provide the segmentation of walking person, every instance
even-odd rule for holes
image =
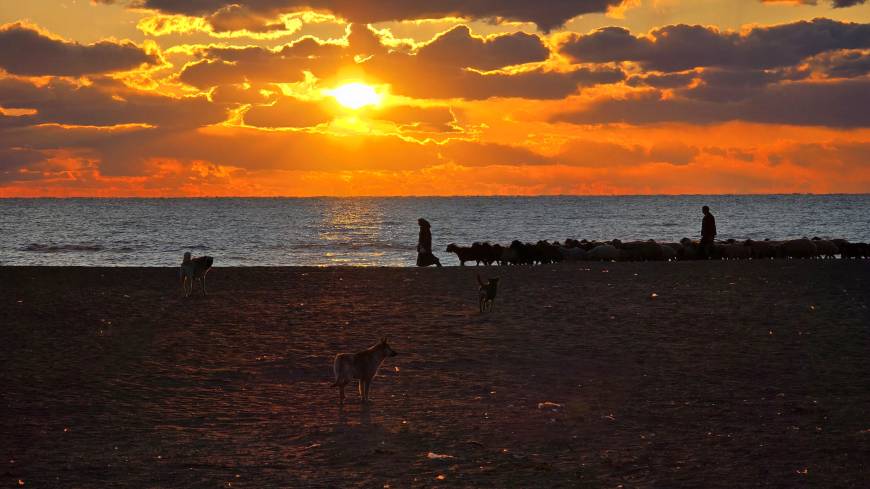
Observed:
[[[704,215],[702,221],[700,246],[702,258],[709,259],[713,250],[714,239],[717,233],[716,227],[715,218],[710,212],[709,207],[705,205],[701,208]]]
[[[432,243],[431,226],[429,222],[422,218],[418,219],[418,224],[420,228],[417,250],[418,254],[417,259],[417,266],[424,267],[434,264],[440,267],[442,266],[439,259],[432,253]]]

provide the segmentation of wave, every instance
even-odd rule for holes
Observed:
[[[97,252],[105,249],[103,246],[94,244],[64,244],[56,245],[50,244],[30,243],[19,250],[23,251],[43,253],[53,253],[74,252],[78,252],[82,251],[87,252]]]
[[[308,243],[301,243],[290,245],[290,249],[297,249],[301,250],[310,249],[316,250],[331,249],[339,249],[362,250],[366,249],[381,250],[416,250],[415,244],[400,243],[382,242],[326,242],[322,243],[318,242],[310,242]]]

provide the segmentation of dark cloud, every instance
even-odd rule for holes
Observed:
[[[230,6],[250,12],[251,16],[274,17],[280,14],[309,9],[328,12],[352,22],[372,23],[385,21],[453,17],[533,22],[545,31],[563,25],[567,20],[582,14],[605,12],[609,7],[620,5],[624,0],[548,0],[545,5],[529,0],[478,0],[470,1],[448,0],[410,1],[398,0],[167,0],[139,0],[131,4],[168,13],[201,16],[205,17]]]
[[[77,125],[107,126],[136,123],[158,125],[166,127],[196,127],[220,122],[226,119],[225,108],[211,103],[204,96],[194,97],[174,98],[136,91],[110,80],[98,80],[90,86],[80,86],[58,79],[53,80],[44,86],[37,86],[28,82],[9,78],[0,80],[0,106],[10,109],[36,109],[35,115],[10,118],[17,126],[50,123]]]
[[[740,101],[753,96],[759,91],[770,85],[786,80],[795,81],[806,78],[810,73],[805,70],[763,70],[743,69],[731,70],[730,69],[706,69],[696,76],[697,83],[691,87],[681,89],[676,92],[680,95],[689,98],[720,102]]]
[[[595,168],[603,168],[625,166],[634,166],[652,162],[679,165],[685,165],[691,163],[700,151],[696,148],[677,141],[669,143],[657,143],[648,148],[635,144],[619,144],[611,142],[576,139],[565,144],[556,155],[548,159],[548,162],[566,165]]]
[[[278,87],[266,84],[253,85],[239,84],[233,84],[231,85],[222,85],[214,88],[209,95],[209,99],[214,103],[234,105],[241,104],[268,104],[275,101],[280,90]]]
[[[550,52],[538,36],[521,32],[496,36],[487,39],[473,36],[467,26],[461,25],[439,35],[416,51],[416,55],[422,60],[428,63],[446,65],[463,68],[469,67],[485,70],[492,70],[508,66],[548,60]]]
[[[628,30],[616,27],[603,28],[587,35],[576,35],[561,46],[561,51],[577,62],[607,62],[634,61],[640,63],[644,69],[670,72],[687,70],[698,67],[721,67],[763,69],[795,65],[805,58],[829,51],[844,49],[858,49],[870,47],[870,24],[843,23],[825,18],[767,27],[757,27],[744,34],[719,31],[711,27],[683,25],[670,25],[652,31],[649,36],[634,37]]]
[[[833,8],[845,8],[863,4],[868,0],[830,0],[830,3]],[[799,3],[807,5],[817,5],[817,0],[760,0],[765,3],[783,3],[787,2],[792,3]]]
[[[203,89],[220,85],[249,83],[289,83],[304,80],[304,71],[311,71],[321,77],[331,76],[340,66],[352,66],[356,64],[354,57],[358,55],[366,56],[378,53],[386,53],[386,48],[380,44],[380,40],[373,31],[364,26],[353,25],[347,36],[348,46],[325,42],[307,36],[274,50],[256,46],[234,47],[221,47],[211,46],[201,49],[196,53],[201,59],[186,65],[179,74],[180,81],[192,86]]]
[[[373,109],[363,115],[372,119],[392,122],[404,129],[425,132],[452,132],[458,129],[453,125],[457,122],[450,108],[441,106],[426,107],[410,106],[393,106],[382,109]]]
[[[671,89],[686,86],[699,76],[696,72],[689,72],[687,73],[675,73],[639,75],[633,76],[625,82],[630,86],[648,86],[663,89]]]
[[[324,103],[304,101],[293,97],[284,96],[280,98],[272,105],[253,106],[245,113],[244,120],[246,124],[259,127],[279,128],[284,127],[310,127],[329,122],[334,117],[334,113],[326,108]]]
[[[330,122],[337,116],[346,115],[346,111],[331,100],[307,101],[285,96],[270,105],[257,105],[252,107],[245,113],[244,120],[247,125],[268,128],[298,128],[311,127]],[[403,106],[373,107],[361,108],[353,114],[362,119],[366,119],[391,122],[404,129],[425,132],[448,132],[455,131],[455,118],[450,108],[441,106],[429,107]]]
[[[531,99],[560,99],[577,92],[578,87],[619,82],[624,78],[624,73],[619,70],[603,68],[599,69],[580,68],[569,72],[550,71],[539,69],[512,74],[495,73],[491,74],[483,74],[473,71],[457,69],[443,69],[414,62],[409,59],[391,59],[383,60],[375,59],[365,63],[366,67],[382,79],[389,80],[395,93],[417,98],[433,98],[440,99],[459,98],[471,100],[481,100],[496,97],[517,97]],[[403,65],[408,70],[404,72],[399,71]],[[392,72],[401,74],[393,76]]]
[[[37,163],[44,161],[46,157],[42,152],[27,148],[14,147],[12,148],[0,148],[0,182],[14,180],[20,170],[28,168]]]
[[[257,33],[262,33],[285,30],[286,26],[283,22],[275,21],[267,16],[260,15],[245,6],[234,4],[228,4],[207,17],[209,23],[215,32],[247,31]]]
[[[158,62],[157,58],[130,42],[101,41],[93,44],[85,45],[53,38],[48,36],[32,27],[19,23],[14,23],[0,27],[0,67],[11,74],[34,76],[50,75],[61,76],[78,76],[128,70],[133,69],[145,63],[153,64]]]
[[[819,72],[830,78],[855,78],[864,76],[870,73],[870,53],[862,51],[843,51],[834,53],[827,53],[817,57],[810,62],[813,68]]]
[[[754,90],[751,95],[738,101],[715,101],[678,97],[662,98],[658,92],[650,92],[628,99],[609,99],[596,102],[582,110],[558,114],[552,120],[556,122],[568,122],[581,124],[614,123],[646,124],[666,122],[679,122],[705,124],[739,120],[752,122],[794,125],[813,125],[837,127],[870,127],[870,111],[865,110],[870,104],[870,80],[844,80],[838,83],[806,82],[770,85],[762,89]]]
[[[624,78],[623,71],[612,68],[576,68],[569,72],[551,71],[540,68],[517,73],[481,73],[465,67],[488,69],[546,59],[546,50],[537,36],[522,33],[497,36],[485,40],[471,35],[466,26],[456,28],[426,44],[416,53],[406,53],[387,49],[372,30],[355,24],[349,33],[347,46],[321,42],[311,38],[305,38],[276,50],[257,47],[231,48],[210,47],[200,51],[201,60],[186,65],[178,78],[185,83],[204,89],[220,85],[300,81],[307,70],[328,83],[343,81],[334,79],[343,67],[352,67],[376,81],[391,84],[394,93],[419,98],[460,98],[477,100],[495,97],[520,97],[538,99],[559,99],[576,92],[578,87],[617,82]],[[367,59],[360,63],[355,62],[356,55],[363,55]]]

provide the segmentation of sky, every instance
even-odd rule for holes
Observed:
[[[870,193],[870,2],[864,0],[491,0],[45,0],[0,0],[0,197],[79,196],[103,197],[258,196],[842,193]]]

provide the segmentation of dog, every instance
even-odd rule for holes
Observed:
[[[363,403],[368,402],[371,383],[384,360],[388,357],[395,357],[398,353],[388,345],[387,338],[383,337],[376,345],[357,353],[340,353],[335,356],[334,364],[335,381],[331,387],[339,387],[340,405],[344,405],[345,395],[344,390],[346,385],[353,380],[359,380],[359,392]]]
[[[189,297],[193,291],[195,282],[200,281],[203,295],[207,295],[205,284],[205,276],[211,268],[213,264],[213,257],[209,256],[203,256],[195,258],[191,258],[191,252],[185,252],[179,271],[179,276],[183,292],[185,297]]]
[[[481,313],[493,310],[493,304],[496,297],[499,279],[500,278],[489,278],[487,282],[484,282],[478,273],[477,280],[479,284],[479,308]]]

